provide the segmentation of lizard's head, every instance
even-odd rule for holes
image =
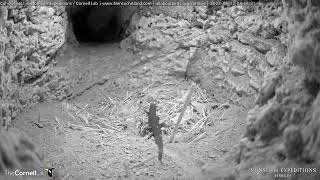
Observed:
[[[156,104],[154,103],[150,103],[150,109],[156,109]]]

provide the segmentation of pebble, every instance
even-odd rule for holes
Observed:
[[[111,174],[107,173],[106,174],[102,173],[101,174],[102,176],[106,178],[111,178],[113,176]]]
[[[151,58],[154,57],[154,54],[151,53],[146,55],[147,58]]]
[[[223,68],[222,66],[222,71],[225,73],[229,72],[230,68],[226,66],[224,66]]]
[[[236,67],[234,67],[231,69],[231,73],[235,76],[240,76],[245,74],[246,73],[242,70]]]
[[[224,76],[220,74],[215,76],[212,78],[215,80],[223,80],[224,78]]]

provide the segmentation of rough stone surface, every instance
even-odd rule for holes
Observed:
[[[303,1],[296,0],[288,4],[288,16],[278,17],[271,23],[276,30],[283,33],[288,32],[286,27],[288,24],[289,39],[281,42],[289,42],[288,53],[286,53],[286,47],[280,44],[270,48],[266,55],[265,59],[268,65],[276,68],[271,68],[273,73],[268,73],[261,86],[256,100],[255,107],[249,111],[247,118],[247,131],[242,141],[238,147],[237,153],[227,156],[221,165],[230,157],[235,164],[232,169],[230,166],[206,168],[203,172],[210,172],[217,171],[224,168],[230,168],[230,173],[222,174],[218,174],[210,173],[214,176],[207,175],[208,179],[227,179],[231,176],[235,179],[244,179],[248,180],[252,179],[274,179],[280,175],[292,180],[297,179],[319,179],[320,175],[319,170],[320,165],[319,162],[320,153],[319,148],[319,101],[319,49],[320,45],[319,22],[320,18],[319,13],[320,5],[318,1],[309,0]],[[269,49],[267,46],[256,47],[251,41],[243,41],[242,44],[251,44],[258,51]],[[260,168],[277,169],[277,172],[258,172],[251,168]],[[280,172],[281,168],[292,168],[296,168],[288,172]],[[254,28],[255,33],[259,33],[261,29]],[[245,27],[246,23],[243,22],[239,27]],[[299,168],[303,168],[303,171],[297,172]]]
[[[285,45],[281,44],[280,44],[277,46],[272,47],[268,53],[266,55],[266,60],[269,65],[273,67],[278,67],[285,63],[285,59],[284,59],[286,55],[287,50]]]
[[[1,40],[0,49],[1,56],[0,65],[0,92],[2,115],[2,125],[6,126],[10,125],[10,121],[14,118],[19,110],[29,105],[40,101],[44,99],[48,90],[47,83],[53,79],[55,75],[51,75],[46,74],[54,63],[53,59],[62,47],[66,40],[65,34],[67,26],[67,18],[63,6],[56,7],[54,6],[6,6],[1,8],[0,33]]]
[[[195,9],[194,6],[154,6],[150,8],[149,12],[156,15],[163,14],[169,17],[171,17],[177,19],[184,19],[190,21],[191,21],[193,17],[196,14],[192,11]],[[171,2],[178,2],[181,0],[175,0]]]
[[[195,81],[202,85],[202,87],[215,93],[224,93],[227,100],[236,103],[244,97],[251,97],[254,99],[262,84],[262,80],[278,67],[277,66],[285,62],[285,56],[287,52],[286,44],[281,43],[281,35],[287,33],[281,29],[286,28],[286,23],[281,20],[282,11],[281,6],[275,5],[276,8],[270,8],[267,12],[261,4],[261,8],[257,8],[242,6],[223,7],[212,10],[211,7],[178,7],[175,9],[160,6],[151,8],[150,14],[139,19],[138,28],[130,37],[125,40],[126,44],[131,43],[135,50],[142,49],[157,50],[170,59],[169,63],[170,71],[180,72],[180,74],[185,74],[185,77]],[[179,50],[179,56],[187,57],[185,61],[179,63],[172,58]],[[268,38],[264,36],[269,33]],[[278,32],[272,34],[271,31]]]
[[[292,62],[305,68],[308,74],[314,78],[320,83],[320,67],[319,63],[320,57],[320,17],[319,2],[315,1],[310,1],[310,5],[305,5],[298,1],[294,1],[293,7],[297,11],[292,11],[292,19],[293,23],[290,24],[290,32],[293,45],[289,48],[291,49],[290,58]]]

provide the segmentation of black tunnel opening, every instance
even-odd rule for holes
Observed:
[[[75,6],[71,7],[67,10],[69,18],[69,21],[71,21],[73,27],[73,31],[76,37],[79,42],[94,43],[99,43],[116,42],[121,40],[121,35],[124,30],[122,27],[121,18],[121,11],[120,7],[114,6],[102,6],[104,7],[99,6],[95,7],[89,6]]]

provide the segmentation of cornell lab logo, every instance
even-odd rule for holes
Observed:
[[[54,176],[53,175],[53,169],[56,169],[54,168],[45,168],[45,171],[47,171],[47,175],[50,177]]]

